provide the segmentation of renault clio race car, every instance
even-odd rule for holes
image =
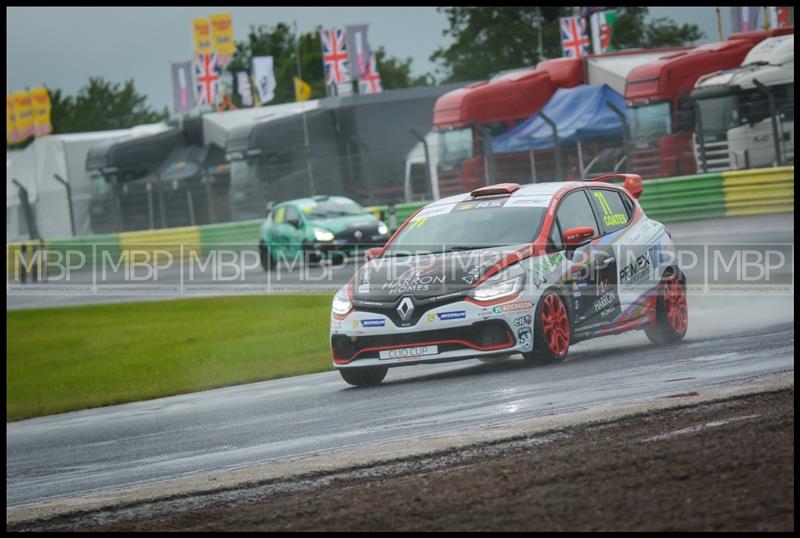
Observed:
[[[298,257],[313,263],[337,254],[351,255],[361,247],[366,247],[384,243],[389,237],[387,225],[376,218],[353,200],[340,196],[327,196],[323,195],[283,202],[274,206],[266,220],[262,224],[260,232],[259,251],[262,268],[268,271],[275,265],[279,258],[290,261]]]
[[[641,177],[631,174],[611,174],[594,180],[532,184],[502,183],[436,201],[415,212],[382,247],[367,251],[367,261],[333,299],[330,336],[334,364],[346,382],[358,386],[379,384],[390,367],[521,353],[525,360],[536,363],[564,361],[570,345],[580,340],[642,328],[653,343],[668,344],[684,338],[687,328],[686,278],[676,262],[676,248],[665,225],[648,218],[637,201],[643,189]],[[622,186],[609,182],[623,180]]]

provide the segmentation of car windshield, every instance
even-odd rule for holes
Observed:
[[[304,207],[303,210],[310,220],[316,220],[332,218],[344,216],[359,215],[364,214],[363,208],[354,202],[349,200],[329,200],[325,201],[318,201],[311,205]]]
[[[513,245],[531,242],[539,232],[546,209],[544,202],[530,202],[527,206],[507,207],[503,206],[485,207],[480,204],[505,204],[510,198],[500,198],[488,200],[460,202],[429,207],[422,211],[402,229],[387,250],[387,256],[404,255],[415,253],[441,252]]]
[[[665,135],[671,134],[671,107],[669,101],[660,102],[631,108],[631,135],[634,140],[644,140],[652,138],[659,138]]]
[[[704,99],[698,99],[702,128],[704,133],[716,133],[725,131],[740,124],[739,113],[738,100],[736,95],[731,94]]]
[[[455,166],[462,161],[471,157],[473,152],[473,146],[472,129],[468,127],[467,128],[455,129],[440,132],[437,141],[439,162],[442,166],[447,167]]]

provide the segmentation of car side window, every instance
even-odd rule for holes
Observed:
[[[282,206],[275,209],[275,215],[273,218],[273,222],[278,224],[283,223],[285,218],[286,206]]]
[[[629,222],[630,218],[630,214],[623,200],[623,195],[617,191],[608,189],[591,189],[593,199],[598,212],[602,219],[607,233],[612,233],[626,226]]]
[[[288,223],[293,222],[302,222],[299,213],[295,207],[291,206],[286,206],[286,210],[284,218],[284,221]]]
[[[557,220],[562,234],[575,227],[588,226],[592,228],[595,232],[593,237],[597,237],[599,233],[599,228],[587,195],[585,189],[568,194],[560,203],[557,213]]]

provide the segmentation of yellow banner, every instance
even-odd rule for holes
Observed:
[[[51,105],[49,93],[46,87],[33,88],[30,92],[33,105],[33,116],[35,136],[40,137],[52,133],[53,129],[51,122]]]
[[[311,89],[310,85],[305,82],[301,79],[297,77],[294,77],[295,91],[296,100],[297,102],[310,100],[311,95]]]
[[[7,94],[7,144],[15,144],[17,141],[17,133],[15,115],[14,99],[12,94]]]
[[[211,34],[213,46],[218,55],[225,57],[232,57],[236,50],[232,26],[232,19],[230,13],[219,13],[210,15],[211,29]]]
[[[211,53],[213,49],[210,26],[208,18],[193,18],[194,38],[194,46],[195,54],[200,54]]]
[[[34,132],[32,105],[30,93],[27,91],[18,91],[13,93],[15,114],[17,137],[17,142],[21,142],[26,140],[32,136]]]

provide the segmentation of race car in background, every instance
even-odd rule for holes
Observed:
[[[291,264],[297,259],[314,263],[331,257],[335,254],[351,256],[362,246],[365,251],[369,246],[383,245],[389,237],[388,227],[354,201],[346,197],[322,195],[283,202],[273,206],[260,231],[259,251],[262,267],[268,272],[280,258]]]
[[[647,217],[637,201],[643,189],[640,176],[631,174],[610,174],[593,180],[519,185],[515,183],[496,184],[433,202],[413,214],[383,247],[368,250],[367,261],[333,298],[330,333],[333,363],[347,383],[361,387],[381,383],[389,367],[521,353],[525,360],[536,363],[563,362],[572,343],[589,338],[643,328],[655,344],[668,344],[683,339],[687,329],[686,277],[676,263],[676,249],[666,226]]]

